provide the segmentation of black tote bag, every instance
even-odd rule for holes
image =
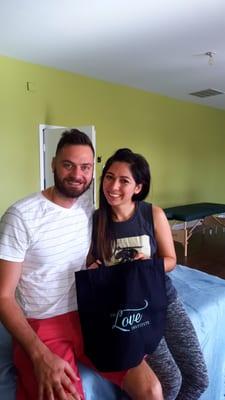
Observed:
[[[151,354],[156,348],[164,333],[167,305],[163,259],[152,260],[132,261],[110,267],[102,266],[96,269],[83,270],[75,273],[78,307],[84,343],[85,354],[89,357],[98,370],[105,372],[126,370],[138,365],[146,354]]]

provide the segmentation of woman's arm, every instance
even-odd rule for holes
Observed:
[[[91,243],[86,259],[86,266],[89,268],[90,265],[95,262],[95,259],[92,253],[93,248],[93,244]]]
[[[164,212],[161,208],[156,206],[152,206],[153,217],[155,234],[158,250],[158,255],[164,259],[165,272],[169,272],[169,271],[173,270],[176,265],[176,255],[170,226],[166,216]]]
[[[86,258],[86,264],[87,268],[93,269],[97,268],[101,265],[101,261],[99,260],[95,260],[97,259],[93,256],[92,252],[93,248],[93,243],[91,243],[88,254]]]

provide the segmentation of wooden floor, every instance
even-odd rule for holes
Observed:
[[[175,242],[175,247],[177,255],[177,263],[198,269],[208,273],[225,279],[225,228],[220,226],[211,228],[209,227],[202,227],[194,231],[192,236],[189,241],[188,248],[188,255],[185,261],[183,246],[179,243]]]

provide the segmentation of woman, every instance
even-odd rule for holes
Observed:
[[[162,209],[143,201],[149,193],[151,180],[149,166],[146,160],[141,155],[134,153],[129,149],[119,149],[113,156],[108,159],[103,170],[100,186],[100,202],[99,209],[94,213],[92,244],[88,261],[89,267],[96,268],[102,261],[106,265],[112,265],[133,259],[141,259],[159,257],[164,259],[165,273],[170,271],[176,266],[176,256],[169,224]],[[191,322],[185,311],[183,306],[169,277],[166,275],[166,286],[168,302],[167,321],[165,336],[161,341],[155,352],[142,361],[141,365],[128,371],[124,376],[122,382],[122,387],[132,399],[161,399],[172,400],[176,399],[189,400],[197,400],[207,387],[208,380],[206,367],[197,337]],[[158,388],[150,397],[151,386]],[[158,384],[157,377],[162,385],[163,396]],[[143,391],[140,397],[140,387]]]

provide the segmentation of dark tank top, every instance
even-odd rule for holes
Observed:
[[[129,220],[117,222],[112,222],[111,225],[112,232],[115,243],[111,260],[106,262],[104,260],[104,264],[109,265],[114,265],[122,262],[131,261],[137,252],[144,253],[146,257],[153,258],[157,257],[157,243],[155,238],[154,229],[152,209],[152,204],[142,201],[136,203],[136,207],[135,212]],[[96,210],[93,217],[92,254],[95,259],[101,259],[97,253],[96,241],[97,235],[97,228],[98,210]],[[166,273],[165,277],[166,281],[166,291],[169,304],[176,299],[177,295],[176,289],[175,289],[169,276]]]

